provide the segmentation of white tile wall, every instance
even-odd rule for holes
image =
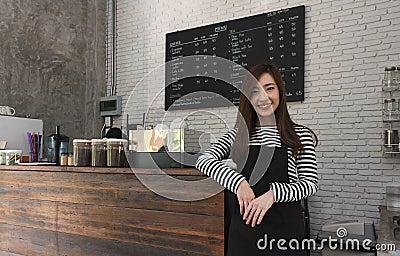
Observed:
[[[379,216],[378,205],[385,204],[385,185],[392,182],[400,182],[400,158],[383,158],[381,151],[382,132],[381,101],[381,82],[384,66],[400,65],[400,0],[321,0],[301,1],[289,0],[285,1],[273,0],[159,0],[155,1],[141,0],[118,0],[117,41],[117,95],[123,96],[123,104],[129,103],[128,111],[130,123],[141,123],[142,113],[150,109],[149,122],[158,122],[164,118],[163,74],[158,67],[164,63],[165,37],[166,33],[222,21],[304,4],[306,8],[305,102],[289,103],[289,109],[293,119],[297,122],[308,126],[317,133],[320,141],[318,148],[318,164],[320,176],[320,188],[317,194],[310,199],[312,231],[315,235],[324,223],[341,220],[371,220],[378,224]],[[189,126],[210,131],[218,136],[234,125],[235,111],[231,108],[218,108],[197,111],[180,111],[169,113],[166,119],[184,118]],[[123,118],[114,120],[120,126]],[[213,111],[212,115],[203,111]]]

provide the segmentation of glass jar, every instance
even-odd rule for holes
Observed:
[[[60,165],[63,166],[67,166],[68,164],[68,153],[62,153],[61,156],[60,161]]]
[[[398,112],[396,109],[396,102],[394,98],[386,98],[388,99],[384,99],[384,120],[393,120],[398,118]]]
[[[73,153],[69,153],[68,158],[68,166],[74,166],[74,160]]]
[[[396,109],[396,102],[394,98],[386,98],[388,99],[384,99],[384,110],[387,111],[395,111]]]
[[[389,149],[390,149],[390,151],[394,152],[398,151],[399,139],[398,130],[394,130],[388,129],[390,130],[385,130],[384,139],[384,146]]]
[[[400,88],[400,66],[397,66],[396,68],[395,77],[396,75],[396,80],[398,87],[399,90]]]
[[[73,141],[73,150],[74,166],[90,166],[91,164],[91,140],[75,139]]]
[[[107,166],[112,167],[122,167],[127,166],[127,161],[125,153],[126,146],[127,148],[128,141],[124,139],[107,139]]]
[[[383,82],[383,90],[388,91],[396,90],[398,86],[397,79],[396,67],[392,66],[393,67],[385,67],[385,70]]]
[[[400,97],[397,102],[398,102],[397,106],[397,110],[399,114],[400,112]]]
[[[91,140],[92,152],[92,157],[91,162],[92,166],[107,166],[107,149],[106,140],[98,139],[93,139]]]

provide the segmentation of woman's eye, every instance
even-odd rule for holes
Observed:
[[[269,91],[275,90],[274,89],[274,87],[268,87],[264,90]]]
[[[253,89],[252,92],[252,94],[258,93],[260,91],[257,89]]]

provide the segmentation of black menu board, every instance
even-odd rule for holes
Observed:
[[[304,44],[305,10],[304,6],[290,8],[204,26],[166,34],[166,38],[165,103],[165,110],[172,109],[201,108],[207,107],[226,106],[227,102],[237,105],[239,101],[239,91],[243,78],[243,68],[248,69],[256,64],[267,61],[273,62],[279,67],[286,86],[287,101],[304,101]]]

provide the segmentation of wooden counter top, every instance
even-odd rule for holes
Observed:
[[[0,255],[44,255],[95,256],[124,255],[170,256],[224,255],[224,193],[222,192],[202,200],[194,201],[176,201],[161,196],[148,189],[138,178],[140,174],[158,176],[159,172],[149,169],[77,167],[47,166],[0,166]],[[201,172],[192,168],[163,169],[168,175],[185,180],[197,180],[205,178]],[[164,189],[164,183],[159,184]],[[206,185],[203,190],[208,191]]]
[[[70,172],[93,173],[98,173],[121,174],[126,174],[130,173],[137,174],[149,174],[153,175],[160,174],[160,170],[164,172],[169,175],[180,175],[201,176],[205,175],[195,168],[167,168],[158,170],[154,169],[130,168],[124,168],[102,167],[84,167],[66,166],[62,166],[42,165],[44,166],[36,165],[0,165],[0,171],[5,170],[31,171],[56,172]]]

